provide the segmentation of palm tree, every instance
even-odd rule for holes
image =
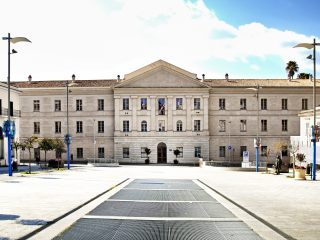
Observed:
[[[288,75],[289,79],[293,79],[294,74],[297,72],[298,72],[299,68],[297,63],[294,61],[290,61],[287,63],[286,70],[288,73]]]
[[[299,73],[297,77],[299,79],[309,79],[313,76],[311,74],[307,73]]]
[[[27,148],[29,152],[29,174],[31,174],[31,150],[34,146],[33,145],[37,142],[38,138],[36,136],[32,136],[30,137],[26,139],[25,138],[24,145],[25,143],[25,148]]]

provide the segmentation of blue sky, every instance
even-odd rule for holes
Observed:
[[[300,72],[312,73],[312,61],[304,58],[310,54],[310,50],[291,48],[298,42],[312,42],[314,37],[318,38],[320,34],[316,12],[320,5],[316,0],[307,1],[313,7],[305,8],[303,0],[217,0],[213,1],[201,0],[74,0],[30,0],[26,1],[16,0],[0,0],[1,38],[11,32],[12,36],[24,36],[29,38],[33,43],[20,43],[13,46],[19,53],[12,55],[12,81],[26,80],[30,73],[34,80],[54,80],[69,79],[73,73],[80,79],[114,79],[118,74],[122,77],[128,73],[155,61],[162,59],[196,74],[200,77],[204,72],[207,78],[223,78],[226,72],[232,78],[286,78],[287,74],[284,70],[287,62],[291,60],[296,61],[300,67]],[[7,75],[7,44],[3,40],[0,44],[0,79],[5,82]]]

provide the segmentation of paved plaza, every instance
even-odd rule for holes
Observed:
[[[44,171],[29,175],[15,173],[13,177],[9,177],[5,174],[0,174],[0,239],[72,239],[69,234],[80,226],[84,233],[92,232],[92,236],[98,233],[97,229],[103,230],[106,224],[119,233],[119,226],[130,226],[126,229],[135,229],[136,233],[140,233],[136,226],[163,229],[159,236],[171,235],[181,240],[181,229],[194,229],[194,240],[200,235],[204,239],[213,239],[214,235],[220,233],[224,237],[228,236],[232,239],[248,239],[249,234],[251,239],[320,239],[320,186],[320,181],[300,181],[288,178],[286,174],[277,175],[249,172],[232,171],[225,168],[142,165],[137,166],[103,167],[75,166],[70,170],[48,172]],[[230,231],[225,232],[231,222],[232,229],[241,230],[230,235]],[[195,196],[194,190],[202,198],[189,198],[191,192]],[[145,235],[143,239],[168,239],[166,238],[155,238],[150,235]],[[112,239],[102,232],[99,239]],[[89,225],[88,231],[84,231],[81,224]],[[122,237],[117,239],[135,239]],[[213,224],[218,231],[213,231]],[[167,211],[171,207],[172,211]]]

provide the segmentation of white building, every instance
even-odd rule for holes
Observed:
[[[172,163],[175,158],[173,151],[178,148],[182,152],[178,159],[182,163],[194,163],[200,155],[206,160],[240,163],[242,159],[242,152],[246,150],[250,152],[250,161],[254,161],[255,148],[252,141],[257,135],[262,138],[261,160],[266,161],[265,151],[275,142],[285,142],[289,144],[290,136],[299,134],[300,127],[298,113],[304,109],[309,109],[312,101],[312,84],[311,80],[263,79],[211,79],[197,78],[196,74],[189,72],[164,61],[160,60],[126,75],[123,79],[103,80],[75,80],[69,95],[69,124],[72,137],[71,153],[74,161],[83,161],[95,157],[117,160],[121,163],[143,163],[145,159],[144,148],[151,148],[150,162],[155,163]],[[22,139],[34,135],[40,137],[63,137],[66,131],[66,81],[32,81],[12,83],[20,90],[21,118],[20,129]],[[287,151],[283,150],[283,155],[286,160]],[[54,153],[50,153],[49,158],[55,158]],[[39,154],[39,150],[35,149],[35,154]]]

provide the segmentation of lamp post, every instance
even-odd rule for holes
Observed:
[[[9,32],[7,37],[3,37],[2,40],[7,40],[8,42],[8,75],[7,79],[8,95],[8,108],[7,112],[8,120],[3,123],[3,126],[5,134],[8,140],[8,158],[7,156],[8,162],[8,175],[12,177],[12,169],[11,148],[11,139],[14,138],[15,132],[15,122],[10,120],[11,111],[10,102],[10,79],[11,71],[10,73],[11,68],[11,64],[10,60],[11,54],[17,53],[17,51],[13,49],[11,51],[11,43],[23,42],[31,42],[30,40],[24,37],[16,37],[12,38]]]
[[[93,142],[94,150],[93,148],[94,154],[94,166],[95,164],[95,160],[96,156],[95,151],[96,142],[95,135],[95,119],[93,119]]]
[[[229,125],[229,131],[228,146],[228,152],[229,156],[228,154],[229,162],[229,168],[230,166],[231,152],[232,147],[231,146],[230,136],[231,130],[231,121],[228,121]]]
[[[313,43],[301,43],[294,46],[294,48],[297,47],[301,47],[309,49],[312,49],[313,47],[313,73],[314,71],[313,78],[313,123],[313,127],[315,130],[316,124],[316,46],[319,45],[320,45],[320,43],[316,43],[316,38],[315,40],[314,38]],[[316,138],[314,133],[312,137],[313,147],[313,151],[312,156],[313,154],[312,171],[312,180],[316,180]]]

